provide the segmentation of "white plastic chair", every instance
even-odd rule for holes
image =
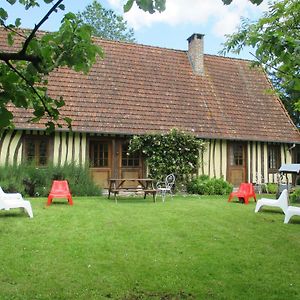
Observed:
[[[260,209],[263,206],[267,206],[278,207],[282,209],[285,214],[288,208],[288,193],[287,189],[284,189],[281,194],[279,198],[276,200],[263,198],[257,201],[257,203],[255,209],[255,213],[257,213]]]
[[[21,208],[25,210],[31,219],[32,217],[33,219],[33,214],[31,205],[29,201],[23,199],[21,194],[19,193],[5,193],[0,186],[0,210],[9,210],[15,208]]]
[[[288,208],[286,212],[285,211],[285,216],[284,223],[287,224],[292,216],[296,215],[300,216],[300,207],[290,206],[288,206]]]
[[[174,174],[170,174],[168,175],[167,175],[164,182],[157,182],[156,186],[157,190],[157,193],[160,193],[162,197],[162,200],[164,203],[167,192],[168,193],[170,193],[172,199],[173,196],[172,191],[173,186],[175,182],[175,176]]]

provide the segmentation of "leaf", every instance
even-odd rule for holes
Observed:
[[[46,123],[46,134],[50,134],[54,132],[55,128],[55,124],[51,121],[50,121]]]
[[[69,129],[70,128],[71,128],[72,119],[68,117],[66,117],[62,119],[67,123]]]
[[[222,0],[225,5],[227,5],[231,4],[232,0]]]
[[[56,104],[57,108],[59,108],[65,105],[65,102],[62,97],[58,100],[54,100],[55,104]]]
[[[59,9],[64,10],[65,10],[65,5],[64,4],[60,4],[58,7]]]
[[[123,7],[125,13],[129,11],[132,7],[134,2],[134,0],[128,0],[127,2]]]
[[[6,10],[4,10],[1,6],[0,8],[0,17],[2,20],[6,20],[8,18],[8,14],[7,14]]]
[[[16,0],[6,0],[8,3],[12,5],[16,3]]]
[[[8,111],[5,107],[1,106],[0,109],[0,129],[3,128],[4,128],[10,125],[10,121],[14,118],[13,117],[12,113]]]
[[[15,26],[18,27],[21,25],[21,18],[17,18],[15,21]]]
[[[11,32],[7,34],[7,37],[8,45],[11,46],[14,44],[13,34]]]

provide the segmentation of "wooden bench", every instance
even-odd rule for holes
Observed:
[[[156,189],[154,189],[153,184],[153,179],[145,178],[146,179],[137,178],[133,178],[131,179],[110,179],[109,182],[110,182],[108,192],[108,198],[110,198],[110,193],[114,194],[114,198],[117,204],[117,195],[120,194],[120,191],[143,192],[144,194],[144,199],[146,198],[147,194],[152,194],[153,198],[153,201],[156,202]],[[134,182],[138,183],[138,187],[125,187],[123,186],[125,182]]]

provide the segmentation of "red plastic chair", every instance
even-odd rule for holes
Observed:
[[[70,191],[68,183],[66,180],[54,180],[52,184],[51,190],[49,195],[48,198],[47,204],[48,206],[52,203],[52,199],[55,198],[67,198],[70,205],[73,205],[72,197]]]
[[[249,198],[253,197],[256,203],[256,195],[252,183],[241,183],[241,184],[237,192],[234,192],[230,193],[228,201],[229,202],[231,201],[233,197],[243,198],[244,199],[244,203],[247,204],[249,203]]]

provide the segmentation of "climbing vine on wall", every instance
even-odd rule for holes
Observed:
[[[135,136],[131,139],[129,147],[129,153],[141,152],[146,161],[149,169],[149,175],[154,178],[159,179],[163,178],[168,174],[173,173],[179,177],[196,172],[199,166],[202,162],[200,161],[201,153],[205,147],[205,143],[201,140],[190,134],[173,128],[169,133],[163,134],[148,134],[140,136]]]

